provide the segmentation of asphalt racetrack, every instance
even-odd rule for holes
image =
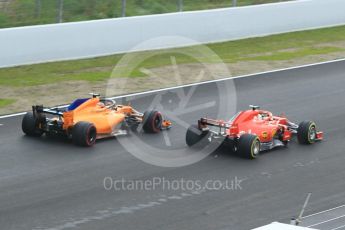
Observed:
[[[310,146],[303,146],[294,141],[287,147],[264,153],[255,160],[247,160],[234,155],[224,147],[219,149],[201,161],[191,165],[182,167],[159,167],[143,162],[127,152],[127,148],[121,144],[120,138],[126,138],[130,140],[133,136],[98,141],[93,148],[79,148],[67,141],[48,138],[30,138],[23,135],[21,129],[21,116],[0,119],[0,202],[0,230],[41,229],[85,229],[150,230],[154,229],[175,230],[203,230],[216,229],[247,230],[276,221],[287,222],[300,211],[307,193],[313,192],[306,214],[322,211],[345,203],[345,61],[330,63],[264,74],[232,80],[236,89],[237,110],[247,109],[249,104],[254,104],[278,114],[284,112],[291,121],[314,120],[325,134],[325,140]],[[201,108],[181,114],[175,126],[164,134],[152,135],[138,134],[138,140],[161,149],[166,155],[173,149],[178,150],[186,148],[184,141],[185,129],[183,124],[193,123],[202,116],[218,116],[213,107],[228,106],[219,103],[219,98],[234,97],[233,93],[217,90],[216,83],[208,83],[197,87],[186,108]],[[241,179],[241,188],[236,189],[204,190],[199,191],[166,189],[160,187],[153,190],[106,190],[103,184],[105,177],[139,181],[149,181],[155,178],[163,178],[168,181],[179,180],[216,180],[223,181]],[[171,91],[163,105],[167,106],[166,111],[179,111],[179,98],[173,95],[177,89]],[[150,104],[154,95],[132,100],[132,106],[143,109]],[[229,119],[233,114],[218,118]],[[133,140],[132,144],[140,147],[139,143]],[[182,90],[188,91],[188,87]]]

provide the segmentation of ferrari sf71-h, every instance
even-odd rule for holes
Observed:
[[[239,112],[228,121],[218,120],[206,118],[202,118],[198,120],[198,124],[190,126],[186,134],[186,142],[188,146],[198,145],[199,147],[211,141],[216,141],[228,143],[232,148],[233,151],[238,152],[245,158],[253,159],[257,157],[260,152],[269,150],[281,146],[287,146],[295,133],[300,144],[312,144],[315,142],[323,139],[323,133],[318,130],[314,121],[303,121],[298,125],[290,121],[284,116],[274,116],[270,111],[260,110],[258,106],[250,106],[251,109]]]

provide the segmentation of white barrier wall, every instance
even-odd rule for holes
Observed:
[[[201,43],[206,43],[279,33],[334,25],[345,24],[345,0],[299,0],[297,1],[242,7],[190,12],[111,19],[71,23],[56,24],[4,29],[0,29],[0,67],[69,59],[75,59],[127,52],[140,43],[149,39],[164,36],[179,36],[186,37]],[[183,46],[190,45],[177,40],[168,42],[151,44],[141,49],[152,49]]]

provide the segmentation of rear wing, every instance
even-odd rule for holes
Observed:
[[[206,118],[202,118],[198,120],[198,127],[199,129],[204,131],[209,130],[208,126],[219,128],[219,130],[215,132],[218,134],[224,135],[228,135],[232,137],[237,137],[239,132],[238,125],[231,123],[233,122],[228,122],[221,120],[217,120]]]
[[[47,118],[46,115],[47,114],[58,116],[59,119],[62,125],[62,128],[65,130],[73,126],[74,124],[73,118],[74,116],[73,111],[66,111],[66,109],[62,109],[57,107],[55,108],[44,108],[43,105],[36,105],[32,106],[33,115],[36,120],[42,127],[46,125],[47,121],[52,119]]]
[[[63,115],[64,110],[63,112],[61,109],[57,108],[44,108],[43,105],[36,105],[32,106],[32,109],[34,116],[38,116],[40,114],[48,114],[60,116],[64,116]]]
[[[203,128],[207,126],[210,126],[222,128],[229,128],[231,127],[231,123],[223,121],[224,120],[217,120],[206,118],[202,118],[198,120],[198,124],[199,128]]]

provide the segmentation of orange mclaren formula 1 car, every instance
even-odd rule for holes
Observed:
[[[92,98],[80,99],[76,100],[66,108],[62,109],[56,108],[45,108],[40,105],[33,106],[33,111],[26,114],[22,121],[22,129],[25,134],[31,136],[40,136],[44,133],[51,135],[65,136],[71,138],[75,144],[82,146],[91,146],[95,144],[96,139],[110,137],[127,134],[130,130],[135,131],[141,124],[143,130],[148,133],[157,133],[164,129],[169,129],[171,126],[171,122],[167,120],[163,120],[161,113],[157,111],[148,111],[144,113],[139,112],[129,105],[117,105],[114,100],[108,99],[101,99],[98,94],[92,94]]]
[[[198,125],[193,125],[188,128],[186,135],[186,142],[188,146],[200,145],[214,141],[224,142],[230,145],[233,151],[241,153],[239,154],[246,158],[252,159],[256,158],[261,151],[271,150],[276,147],[287,145],[295,133],[300,144],[312,144],[315,142],[323,139],[323,132],[318,132],[316,124],[312,121],[303,121],[298,125],[290,121],[285,116],[274,116],[270,111],[260,110],[258,106],[250,106],[251,110],[242,111],[233,116],[229,121],[215,120],[206,118],[202,118],[198,121]]]

